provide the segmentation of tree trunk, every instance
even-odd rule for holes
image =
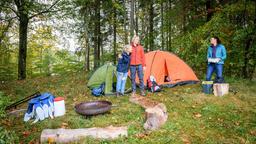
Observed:
[[[41,62],[40,70],[40,74],[42,74],[43,60],[43,47],[44,46],[40,45],[40,64]]]
[[[113,40],[114,51],[113,60],[114,64],[116,64],[116,60],[117,56],[116,51],[117,50],[116,45],[116,26],[117,28],[116,19],[116,8],[114,8],[114,20],[113,27],[113,31],[114,35],[113,33],[113,38],[114,42]]]
[[[26,78],[26,64],[27,48],[27,39],[28,27],[29,19],[27,14],[24,13],[26,12],[22,12],[20,13],[19,24],[19,52],[18,69],[18,79],[21,80]]]
[[[187,29],[186,30],[187,16],[187,6],[186,2],[184,3],[183,4],[183,21],[182,26],[183,34],[185,34]]]
[[[138,27],[138,10],[139,12],[138,7],[139,3],[137,0],[135,3],[135,17],[136,15],[135,20],[135,28],[137,34],[139,30]]]
[[[85,61],[84,65],[84,69],[85,71],[89,71],[90,64],[89,63],[89,56],[90,50],[88,37],[86,37],[85,40],[85,48],[84,53],[85,57],[84,61],[85,59],[84,63]]]
[[[251,36],[247,31],[247,36],[245,42],[244,58],[243,74],[244,79],[245,78],[249,78],[253,76],[250,76],[249,71],[250,67],[249,64],[250,66],[249,61],[251,56],[250,55],[250,48],[253,40],[252,40]],[[248,3],[244,2],[244,6],[243,21],[243,26],[246,30],[246,24],[248,23],[246,18],[246,14],[247,4]],[[252,57],[254,57],[253,55]]]
[[[251,46],[252,42],[252,39],[250,38],[249,37],[246,41],[244,55],[244,60],[243,73],[243,77],[246,78],[250,78],[250,77],[248,70],[248,66],[249,68],[248,64],[250,59],[249,52],[251,50],[249,50]]]
[[[124,9],[124,16],[123,14],[124,18],[123,26],[125,37],[124,38],[125,44],[128,44],[128,37],[127,26],[127,22],[128,16],[127,15],[127,11],[126,7],[124,7],[125,11]],[[126,1],[124,1],[124,5],[126,5]]]
[[[163,1],[161,1],[161,47],[163,51],[164,49],[164,23],[163,10]]]
[[[98,59],[97,58],[98,54],[96,53],[98,53],[97,44],[97,35],[96,37],[97,33],[96,35],[97,31],[97,28],[96,27],[98,26],[94,26],[94,34],[93,38],[94,44],[93,43],[94,55],[94,70],[97,69],[98,65]],[[94,24],[96,25],[96,23]]]
[[[98,0],[98,3],[96,4],[100,4],[99,5],[97,9],[97,50],[98,48],[97,52],[98,51],[97,55],[98,53],[97,58],[98,62],[97,66],[101,65],[100,64],[100,60],[101,48],[102,43],[101,30],[101,25],[100,21],[101,17],[100,16],[101,4],[101,0]]]
[[[130,40],[131,40],[134,34],[134,0],[131,0],[131,6],[130,19]]]
[[[212,10],[211,0],[207,0],[206,3],[207,19],[207,22],[210,21],[211,18],[213,14],[213,8]]]
[[[142,97],[135,94],[136,95],[132,95],[129,99],[130,102],[137,104],[145,108],[146,116],[146,121],[144,124],[144,129],[147,130],[156,130],[158,129],[167,121],[168,117],[166,106],[162,103],[159,103],[155,101],[153,101],[145,97]]]
[[[26,78],[26,65],[27,47],[27,39],[28,27],[29,19],[33,19],[32,18],[42,14],[50,12],[50,9],[54,7],[58,2],[57,0],[53,5],[50,6],[48,10],[39,12],[37,14],[30,16],[28,15],[30,10],[32,10],[31,7],[32,5],[30,1],[26,0],[14,0],[14,2],[18,10],[16,12],[14,9],[16,15],[19,19],[19,49],[18,68],[18,79],[21,80]]]
[[[86,59],[87,63],[87,69],[86,67],[87,71],[90,71],[90,49],[89,40],[87,43],[87,61]]]
[[[94,69],[97,69],[99,65],[100,59],[100,43],[101,45],[100,40],[100,0],[97,0],[95,3],[94,7],[95,17],[94,33]]]
[[[229,90],[229,84],[227,83],[217,83],[213,85],[213,92],[215,96],[222,96],[226,94],[228,94]]]
[[[253,62],[254,62],[250,71],[250,77],[251,75],[250,79],[252,79],[255,74],[254,75],[256,68],[256,49],[253,48],[252,53],[252,58]],[[256,44],[256,40],[255,42],[256,38],[255,40],[256,26],[255,27],[256,23],[256,16],[254,16],[254,22],[253,20],[254,25],[252,38],[251,45],[251,46],[255,46]],[[256,3],[254,3],[254,13],[256,13]]]
[[[172,51],[172,42],[171,37],[172,39],[172,25],[171,16],[169,13],[168,19],[169,19],[168,22],[169,23],[168,26],[168,45],[167,49],[170,51]],[[169,2],[168,6],[169,12],[170,14],[171,13],[172,7],[172,2],[173,1],[169,0],[168,4]]]
[[[154,50],[154,29],[153,31],[154,27],[154,12],[153,3],[154,2],[150,1],[149,10],[149,47],[151,51]]]

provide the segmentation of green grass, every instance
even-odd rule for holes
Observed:
[[[230,93],[223,97],[216,97],[212,95],[206,95],[202,93],[200,85],[190,85],[177,87],[169,89],[165,89],[160,93],[152,94],[148,94],[149,98],[165,104],[168,111],[168,120],[164,126],[159,130],[148,133],[143,130],[144,116],[144,110],[139,106],[129,102],[129,96],[119,97],[93,97],[90,92],[86,87],[86,73],[75,73],[62,76],[48,77],[42,77],[21,81],[4,82],[0,86],[0,90],[4,92],[13,102],[31,94],[38,90],[41,92],[50,92],[57,96],[65,97],[66,108],[67,112],[65,116],[56,118],[53,120],[49,119],[33,124],[30,122],[24,123],[22,115],[17,118],[13,117],[6,117],[0,120],[0,124],[6,129],[13,132],[19,137],[19,141],[23,143],[38,142],[42,130],[48,128],[60,128],[64,123],[68,124],[67,128],[76,128],[105,127],[110,125],[117,126],[128,126],[128,138],[120,138],[112,141],[88,138],[82,140],[78,143],[157,143],[246,143],[256,143],[256,82],[241,80],[236,81],[232,80],[227,80],[230,84],[230,89],[238,91],[236,94]],[[97,116],[87,119],[77,114],[74,110],[74,105],[80,102],[94,100],[108,100],[118,107],[111,109],[111,113]],[[20,107],[26,109],[26,103]],[[201,114],[201,117],[196,117],[195,114]]]

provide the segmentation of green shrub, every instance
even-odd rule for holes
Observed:
[[[13,131],[9,131],[2,127],[0,127],[0,144],[13,144],[18,142],[18,138],[14,132]],[[5,111],[5,107],[10,103],[10,99],[6,96],[5,96],[3,92],[0,91],[0,117],[2,121],[7,116]]]
[[[16,132],[10,131],[9,131],[5,129],[2,127],[0,127],[0,144],[13,144],[18,143],[18,138],[16,134],[14,133]]]

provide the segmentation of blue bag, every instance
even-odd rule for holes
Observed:
[[[92,95],[96,96],[97,97],[103,95],[104,93],[105,84],[104,83],[102,84],[98,87],[92,89]]]
[[[28,104],[27,112],[26,112],[24,117],[24,121],[28,121],[33,118],[37,119],[32,123],[38,122],[36,121],[40,120],[44,120],[44,119],[49,117],[49,115],[52,119],[53,117],[52,113],[53,115],[54,106],[53,108],[54,96],[50,93],[44,93],[39,96],[30,100]]]

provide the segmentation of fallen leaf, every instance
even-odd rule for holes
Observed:
[[[144,133],[140,133],[135,135],[137,136],[135,137],[140,138],[144,138],[149,135]]]
[[[30,131],[26,131],[22,132],[22,133],[24,137],[28,137],[30,135]]]
[[[191,144],[190,139],[189,141],[188,136],[184,135],[182,135],[181,140],[182,140],[184,144]]]
[[[48,139],[48,143],[51,144],[55,143],[55,139],[53,137],[49,137]]]
[[[12,125],[10,120],[4,120],[2,123],[7,126],[11,126]]]
[[[245,144],[246,142],[246,140],[245,139],[241,137],[237,137],[240,141],[240,143]]]
[[[235,122],[235,125],[238,126],[241,124],[239,122]]]
[[[39,144],[39,141],[34,139],[33,139],[27,144]]]
[[[65,128],[63,129],[68,128],[68,124],[66,123],[62,123],[61,126],[61,128]]]
[[[250,133],[251,135],[256,136],[256,130],[251,130]]]
[[[196,118],[200,118],[202,115],[199,113],[194,113],[194,117]]]
[[[173,117],[177,117],[178,115],[178,113],[177,112],[173,112]]]
[[[223,119],[219,118],[217,120],[221,122],[223,122]]]

